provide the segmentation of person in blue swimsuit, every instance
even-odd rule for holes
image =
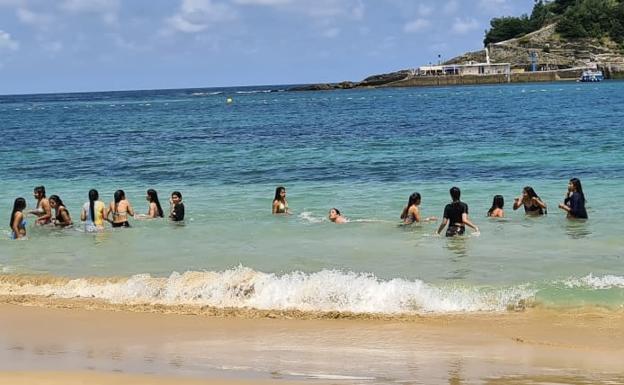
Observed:
[[[24,198],[20,197],[15,199],[11,216],[9,225],[12,231],[11,236],[12,239],[20,239],[26,237],[26,221],[24,217],[23,211],[26,207],[26,201]]]

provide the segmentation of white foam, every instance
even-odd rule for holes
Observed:
[[[571,288],[585,288],[602,290],[616,288],[624,288],[624,277],[612,275],[606,275],[599,277],[594,275],[590,273],[589,275],[579,278],[570,278],[562,282],[566,287]]]
[[[321,223],[325,221],[325,217],[318,217],[314,216],[312,212],[310,212],[304,211],[298,215],[298,219],[299,218],[310,223]]]
[[[119,282],[91,282],[85,279],[75,279],[63,284],[21,285],[0,285],[0,294],[51,296],[61,298],[94,298],[116,303],[142,303],[172,305],[189,305],[277,310],[327,311],[394,314],[402,313],[501,311],[519,304],[534,297],[535,290],[522,286],[498,289],[456,286],[436,287],[419,280],[410,281],[402,279],[382,280],[371,274],[325,270],[310,274],[296,272],[280,275],[259,272],[240,266],[223,272],[202,272],[192,271],[181,274],[174,272],[167,278],[153,277],[148,274],[139,274]]]

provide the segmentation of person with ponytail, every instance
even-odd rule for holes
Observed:
[[[158,196],[157,192],[153,189],[148,189],[147,192],[146,199],[149,203],[148,204],[148,214],[140,214],[134,217],[136,219],[144,219],[163,218],[163,212]]]
[[[81,219],[85,224],[85,231],[92,232],[102,231],[104,229],[105,207],[105,203],[99,200],[99,194],[97,190],[91,189],[88,194],[90,200],[84,204],[81,213]]]
[[[577,178],[571,178],[568,184],[568,190],[563,204],[559,204],[559,208],[567,212],[567,218],[572,219],[587,219],[588,217],[585,206],[585,198],[580,180]]]
[[[26,221],[24,217],[23,211],[26,207],[26,200],[21,197],[15,199],[10,219],[9,225],[12,231],[11,234],[11,239],[23,239],[26,235]]]
[[[134,212],[132,207],[130,203],[126,198],[124,190],[117,190],[114,194],[114,201],[110,202],[105,218],[110,222],[113,228],[121,228],[119,227],[129,228],[130,226],[128,219],[129,216],[134,216]],[[108,218],[112,215],[112,219]]]
[[[444,210],[443,220],[436,233],[440,234],[443,229],[448,225],[445,236],[450,237],[464,234],[466,225],[472,228],[477,234],[479,231],[478,227],[471,222],[468,218],[468,205],[460,201],[460,189],[457,187],[453,187],[449,190],[452,199],[452,203],[447,204]]]
[[[53,222],[55,226],[62,227],[72,226],[72,221],[69,212],[61,199],[58,195],[51,195],[49,199],[49,203],[51,208],[55,210],[55,218]]]

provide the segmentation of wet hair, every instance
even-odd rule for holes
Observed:
[[[341,213],[337,208],[334,208],[330,209],[331,210],[329,211],[334,210],[339,217],[341,215]]]
[[[37,186],[34,188],[34,192],[40,194],[42,198],[45,198],[46,196],[45,187],[43,186]]]
[[[454,186],[449,191],[450,194],[453,201],[455,202],[460,200],[460,198],[461,192],[459,188]]]
[[[285,187],[281,186],[278,186],[275,191],[275,194],[274,201],[277,200],[281,200],[281,195],[280,197],[281,192],[286,190]]]
[[[487,216],[491,216],[494,210],[497,209],[503,209],[504,203],[504,199],[502,195],[495,195],[493,199],[492,207],[488,210],[487,215]]]
[[[172,192],[171,196],[177,196],[181,201],[182,199],[182,195],[179,191],[176,191]]]
[[[117,213],[117,207],[121,200],[125,199],[125,192],[122,190],[116,190],[114,194],[115,210]]]
[[[152,202],[156,204],[158,212],[158,217],[163,217],[163,211],[160,204],[157,193],[154,189],[148,189],[147,192],[148,197],[150,198],[150,202]]]
[[[94,204],[99,198],[99,194],[97,190],[93,189],[91,189],[88,194],[89,198],[89,210],[92,222],[93,221],[95,220],[94,209]]]
[[[23,197],[19,197],[15,199],[12,212],[10,218],[9,227],[12,228],[14,219],[17,212],[20,211],[24,210],[26,207],[26,201]]]
[[[534,189],[530,186],[525,186],[523,189],[524,192],[526,192],[529,198],[536,198],[541,199],[537,194]],[[545,215],[547,214],[547,210],[540,207],[539,212],[544,214]]]
[[[58,206],[65,206],[63,202],[59,196],[57,195],[51,195],[48,199],[56,202]]]
[[[578,178],[571,178],[569,182],[573,185],[576,191],[576,192],[580,193],[583,203],[585,203],[585,198],[582,187],[581,182]]]
[[[409,208],[413,205],[420,203],[421,199],[421,197],[420,193],[416,192],[414,192],[409,196],[407,205],[403,211],[400,218],[405,219],[409,210]]]

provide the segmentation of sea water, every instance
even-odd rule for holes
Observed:
[[[596,305],[618,308],[624,307],[624,206],[619,202],[624,180],[624,83],[615,81],[592,84],[556,83],[434,88],[372,89],[290,93],[285,86],[0,96],[0,216],[4,222],[0,235],[0,272],[6,281],[17,275],[34,274],[72,278],[57,284],[1,285],[0,292],[98,298],[117,303],[134,302],[375,313],[503,311],[531,304],[553,307]],[[137,212],[147,212],[146,189],[155,188],[167,213],[170,192],[181,190],[187,210],[183,227],[161,220],[131,220],[132,229],[109,229],[96,235],[83,232],[79,212],[92,187],[107,204],[117,189],[123,189]],[[458,186],[480,233],[453,240],[433,235],[440,221],[400,227],[399,215],[412,191],[422,193],[422,215],[441,217],[452,186]],[[32,225],[34,217],[28,216],[27,241],[10,241],[9,218],[14,198],[26,197],[30,209],[36,205],[31,190],[39,184],[63,199],[76,225],[62,230]],[[587,201],[589,221],[570,221],[559,208],[571,177],[581,178]],[[512,209],[513,200],[529,184],[548,205],[548,215],[536,218]],[[275,187],[285,185],[292,216],[271,216],[271,206]],[[495,220],[485,217],[495,194],[504,195],[506,219]],[[331,207],[339,208],[350,222],[335,226],[325,218]],[[116,277],[109,281],[91,277]]]

